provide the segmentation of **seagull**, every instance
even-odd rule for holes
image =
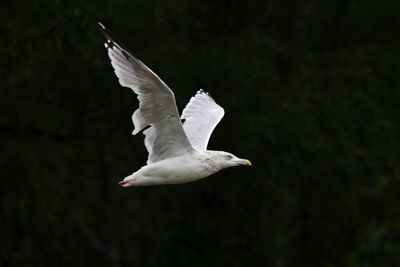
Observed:
[[[98,23],[101,31],[106,39],[105,45],[113,68],[121,86],[127,87],[133,90],[139,101],[139,106],[132,116],[134,127],[133,136],[143,130],[145,137],[144,143],[148,153],[147,164],[118,183],[123,187],[136,186],[146,186],[170,184],[180,184],[195,181],[209,176],[225,168],[241,165],[251,166],[251,162],[246,159],[241,159],[228,152],[207,150],[208,141],[214,129],[224,115],[224,111],[207,92],[201,89],[192,97],[179,117],[174,95],[170,88],[149,68],[126,49],[99,21]]]

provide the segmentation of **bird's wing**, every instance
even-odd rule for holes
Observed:
[[[192,146],[197,149],[202,150],[206,150],[209,139],[213,131],[224,115],[224,109],[216,103],[212,97],[207,93],[201,89],[191,98],[189,102],[186,106],[182,113],[181,119],[184,119],[183,127],[186,134]]]
[[[139,108],[133,113],[132,118],[134,126],[134,130],[132,134],[136,134],[147,126],[151,126],[143,132],[145,135],[145,145],[149,153],[148,164],[172,157],[178,156],[189,152],[193,149],[183,129],[176,106],[174,94],[162,80],[157,75],[138,59],[131,55],[110,33],[100,22],[99,24],[102,32],[108,41],[105,44],[113,67],[121,85],[132,89],[137,95],[139,102]]]

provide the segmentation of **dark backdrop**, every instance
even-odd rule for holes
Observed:
[[[0,266],[353,266],[400,266],[400,145],[399,141],[400,93],[400,2],[396,0],[344,0],[196,1],[58,0],[4,1],[0,5],[0,200]],[[174,90],[180,111],[198,88],[204,88],[226,109],[226,115],[211,138],[210,148],[229,151],[254,162],[252,168],[239,167],[226,170],[206,179],[183,185],[136,188],[120,188],[117,182],[143,165],[147,158],[142,135],[130,136],[133,126],[130,118],[138,103],[135,96],[129,89],[119,86],[103,45],[104,40],[96,25],[97,19],[101,21]]]

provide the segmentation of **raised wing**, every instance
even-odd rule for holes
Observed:
[[[149,153],[148,164],[172,157],[178,156],[189,152],[193,149],[183,129],[176,106],[174,94],[160,78],[144,64],[138,59],[133,56],[120,44],[116,40],[103,25],[99,23],[102,32],[108,41],[105,44],[113,67],[121,85],[132,89],[137,95],[139,102],[139,107],[132,116],[132,120],[134,125],[134,130],[132,134],[136,134],[147,126],[151,126],[143,132],[145,135],[145,145]]]
[[[216,103],[210,95],[201,89],[191,98],[189,102],[186,106],[182,113],[181,119],[184,119],[183,127],[186,134],[192,146],[197,149],[202,150],[206,150],[208,143],[210,137],[213,131],[224,115],[224,109]]]

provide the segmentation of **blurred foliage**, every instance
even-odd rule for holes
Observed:
[[[132,1],[34,0],[29,2],[4,0],[0,5],[0,76],[1,80],[0,117],[0,266],[345,266],[353,267],[400,266],[400,130],[399,126],[400,68],[399,1],[350,0],[306,1],[283,0],[257,1]],[[227,114],[212,136],[210,148],[229,151],[253,161],[253,167],[228,169],[201,181],[183,185],[124,189],[117,186],[118,181],[144,164],[147,156],[141,136],[132,137],[131,113],[136,109],[137,101],[131,90],[120,87],[113,73],[96,24],[97,19],[101,21],[174,90],[180,111],[198,88],[205,88],[225,109]]]

